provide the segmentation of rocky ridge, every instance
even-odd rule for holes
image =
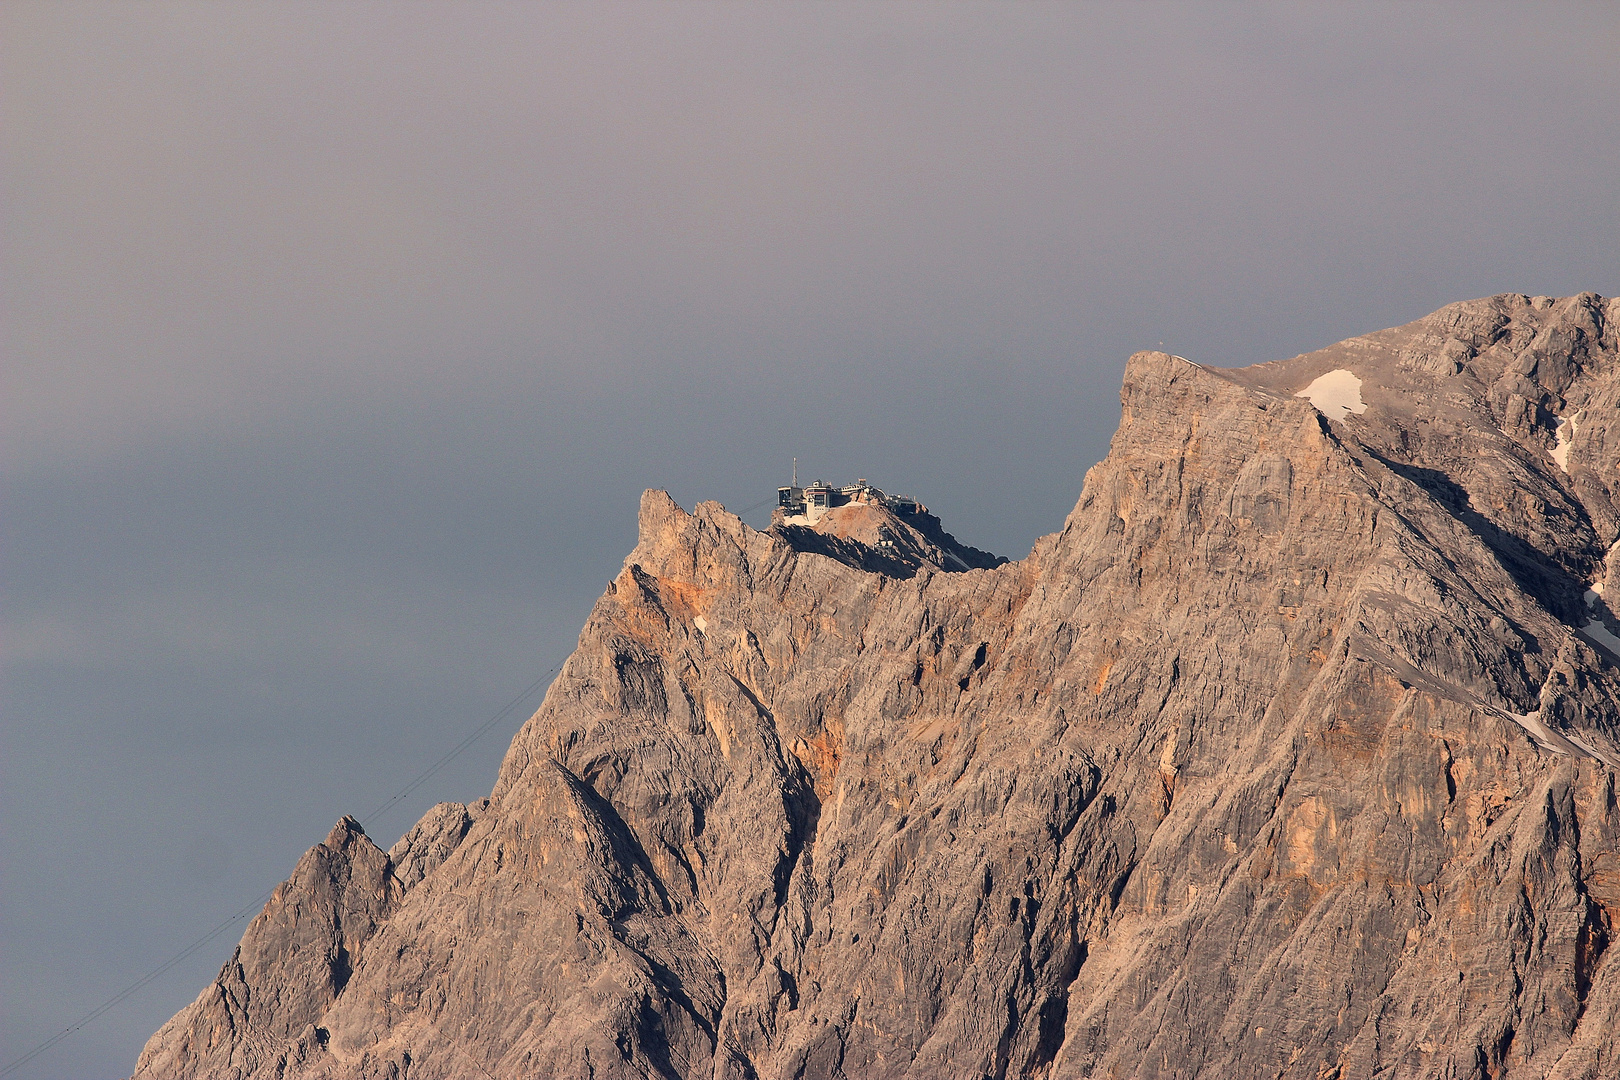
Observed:
[[[996,568],[1009,560],[962,543],[944,529],[938,517],[926,511],[901,515],[885,506],[866,501],[829,509],[814,526],[787,524],[779,510],[773,515],[770,534],[781,539],[798,552],[821,554],[855,568],[877,572],[892,577],[908,578],[922,570],[950,572]]]
[[[150,1040],[137,1078],[764,1077],[1620,1077],[1620,972],[1609,946],[1620,911],[1620,657],[1611,652],[1620,534],[1620,303],[1585,293],[1570,299],[1495,296],[1283,362],[1225,371],[1155,352],[1133,355],[1124,374],[1121,426],[1062,529],[1018,562],[953,574],[925,564],[887,573],[755,531],[713,502],[687,513],[658,491],[642,498],[639,543],[588,619],[576,651],[510,748],[488,801],[435,807],[386,854],[346,818],[298,863],[212,985]],[[1297,396],[1342,371],[1360,399]]]

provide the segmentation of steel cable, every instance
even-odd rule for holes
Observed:
[[[10,1074],[61,1043],[197,952],[237,922],[257,911],[276,892],[274,887],[262,894],[154,969],[75,1022],[0,1069],[0,1077]],[[499,722],[505,719],[539,688],[561,669],[560,662],[537,678],[501,710],[478,727],[453,748],[369,814],[362,823],[362,827],[389,811],[471,746]]]

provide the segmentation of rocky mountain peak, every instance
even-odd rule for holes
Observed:
[[[970,1076],[1591,1077],[1619,1075],[1620,969],[1609,946],[1620,911],[1620,638],[1612,616],[1620,449],[1617,303],[1586,293],[1572,298],[1489,297],[1291,359],[1234,370],[1145,351],[1126,364],[1120,428],[1061,529],[1020,561],[949,567],[967,550],[876,506],[758,532],[714,502],[684,511],[661,491],[642,497],[638,544],[591,613],[575,652],[508,752],[490,800],[437,806],[385,855],[346,820],[299,862],[213,985],[151,1040],[137,1077],[406,1077],[550,1076],[830,1078]]]

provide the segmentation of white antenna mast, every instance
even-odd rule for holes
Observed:
[[[793,457],[792,480],[792,486],[797,488],[797,458]]]

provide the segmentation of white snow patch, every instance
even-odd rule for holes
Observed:
[[[1332,420],[1342,420],[1347,413],[1362,414],[1367,408],[1360,395],[1362,380],[1346,369],[1336,369],[1318,377],[1294,396],[1308,398],[1316,409]]]
[[[1553,730],[1539,718],[1546,705],[1544,693],[1543,705],[1537,712],[1528,714],[1506,714],[1523,728],[1538,745],[1553,753],[1575,757],[1584,756],[1600,762],[1612,768],[1620,768],[1620,760],[1614,755],[1592,745],[1578,735]]]
[[[1550,680],[1542,686],[1538,696],[1538,708],[1532,713],[1518,714],[1497,708],[1498,712],[1518,724],[1539,745],[1550,752],[1574,756],[1586,756],[1615,769],[1620,769],[1620,756],[1595,746],[1575,733],[1554,730],[1540,718],[1557,697]],[[1589,619],[1576,631],[1592,642],[1602,646],[1620,657],[1620,636],[1616,636],[1598,619]],[[1589,610],[1595,610],[1604,590],[1602,582],[1597,582],[1584,592],[1583,599]],[[1610,552],[1611,557],[1620,546],[1618,542]]]
[[[1511,719],[1527,732],[1538,745],[1554,753],[1578,756],[1579,750],[1560,733],[1551,729],[1540,719],[1553,697],[1549,681],[1542,686],[1538,694],[1538,707],[1534,712],[1522,714],[1502,711],[1504,715]]]
[[[1539,719],[1540,710],[1535,713],[1523,714],[1506,714],[1531,736],[1536,743],[1552,753],[1563,755],[1576,756],[1576,748],[1561,734],[1552,730]]]
[[[706,619],[702,616],[696,616],[693,621],[694,624],[700,632],[706,632],[707,628],[707,624]]]
[[[1615,635],[1600,621],[1593,620],[1585,623],[1579,628],[1580,632],[1595,642],[1603,646],[1620,658],[1620,638]]]
[[[1580,632],[1593,641],[1609,649],[1616,657],[1620,657],[1620,638],[1610,631],[1600,619],[1589,619],[1579,628]],[[1594,582],[1583,594],[1583,601],[1589,610],[1595,610],[1604,590],[1603,581]]]
[[[1520,714],[1503,711],[1503,715],[1511,719],[1527,732],[1538,745],[1551,752],[1563,755],[1581,756],[1585,748],[1574,745],[1563,733],[1553,730],[1540,718],[1556,696],[1549,681],[1541,687],[1538,696],[1538,708],[1530,713]]]
[[[1589,744],[1577,736],[1571,734],[1566,737],[1570,742],[1589,756],[1603,763],[1613,769],[1620,769],[1620,759],[1611,753],[1607,753]]]
[[[1533,712],[1521,714],[1498,708],[1497,712],[1518,724],[1539,747],[1559,755],[1580,756],[1584,752],[1589,756],[1594,756],[1583,746],[1577,746],[1561,733],[1550,728],[1541,718],[1555,697],[1550,678],[1538,691],[1538,707]]]
[[[1569,473],[1568,456],[1575,437],[1578,433],[1578,423],[1580,412],[1578,411],[1569,417],[1561,418],[1555,431],[1557,445],[1549,453],[1562,470]]]

